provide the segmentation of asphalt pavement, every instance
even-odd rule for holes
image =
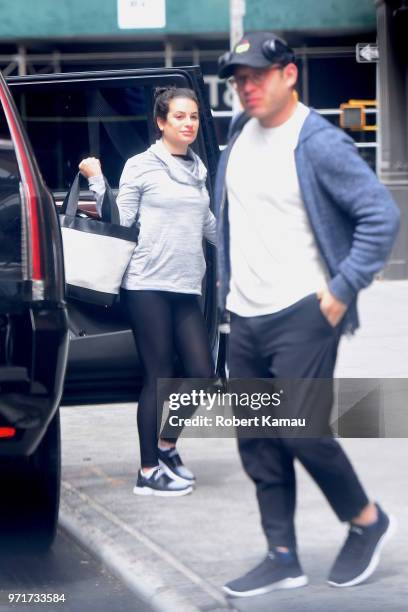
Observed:
[[[346,534],[347,525],[339,524],[319,490],[300,466],[296,468],[299,486],[297,520],[300,559],[311,582],[307,587],[248,599],[225,600],[221,587],[227,581],[241,575],[261,559],[266,552],[253,486],[242,471],[234,439],[180,439],[179,448],[186,463],[197,475],[197,488],[190,496],[172,499],[133,496],[132,490],[138,467],[138,444],[135,415],[136,404],[62,408],[63,472],[61,524],[143,600],[156,610],[176,612],[221,610],[230,607],[243,611],[322,612],[329,609],[333,612],[406,612],[408,592],[407,544],[408,530],[405,519],[408,497],[406,469],[408,462],[408,445],[405,438],[364,438],[344,439],[343,443],[370,495],[397,518],[399,525],[398,533],[385,548],[379,568],[373,577],[363,585],[346,589],[334,589],[325,583],[330,566]],[[378,281],[360,297],[361,329],[354,337],[342,339],[336,373],[337,377],[358,378],[408,378],[408,281]]]
[[[59,529],[52,548],[48,553],[40,554],[31,548],[29,540],[25,542],[24,548],[17,552],[14,547],[9,548],[2,543],[0,554],[0,612],[19,611],[34,609],[38,612],[53,612],[59,610],[66,612],[120,612],[135,610],[139,612],[151,612],[151,608],[139,598],[119,580],[107,571],[103,565],[86,550],[73,540],[72,536]]]

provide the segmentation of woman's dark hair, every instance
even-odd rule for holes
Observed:
[[[166,122],[171,100],[178,98],[186,98],[194,101],[199,108],[199,103],[195,92],[188,88],[179,88],[172,86],[169,87],[159,87],[154,90],[154,105],[153,112],[154,124],[157,131],[160,135],[160,131],[158,127],[157,120],[159,118]]]

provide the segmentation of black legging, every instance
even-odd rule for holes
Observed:
[[[146,290],[122,290],[122,300],[128,313],[137,348],[141,359],[144,371],[144,382],[139,401],[137,417],[141,455],[141,465],[146,468],[158,465],[157,444],[158,439],[157,424],[157,378],[170,378],[174,376],[174,357],[176,352],[182,364],[184,376],[188,378],[213,378],[214,368],[206,325],[199,303],[197,295],[175,293],[171,292]]]

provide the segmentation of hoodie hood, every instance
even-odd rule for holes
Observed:
[[[318,132],[325,130],[337,130],[337,128],[329,122],[313,109],[310,109],[310,112],[304,123],[299,135],[299,139],[298,146],[302,144],[312,136]]]
[[[194,153],[191,148],[188,148],[187,154],[190,158],[192,163],[187,165],[181,162],[169,152],[161,139],[159,139],[147,150],[151,153],[163,163],[172,179],[180,183],[201,187],[205,185],[207,174],[207,170],[199,156]]]

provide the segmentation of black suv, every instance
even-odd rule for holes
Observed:
[[[0,513],[2,529],[12,537],[23,534],[35,535],[39,547],[48,548],[54,538],[58,515],[60,474],[59,404],[63,403],[80,404],[136,400],[140,389],[141,367],[132,335],[119,303],[108,309],[83,302],[65,300],[62,245],[57,211],[76,173],[78,162],[89,154],[102,159],[105,174],[113,190],[117,190],[121,171],[128,158],[146,149],[155,139],[152,116],[154,88],[171,85],[194,88],[200,102],[200,134],[194,146],[208,168],[208,188],[211,195],[218,154],[215,132],[200,69],[183,68],[61,74],[10,78],[6,84],[0,74],[0,370],[0,483],[2,494]],[[215,283],[215,251],[209,244],[206,248],[207,270],[203,285],[202,304],[215,357],[219,356],[219,338],[217,333]],[[96,216],[95,206],[90,191],[81,193],[81,214]]]

